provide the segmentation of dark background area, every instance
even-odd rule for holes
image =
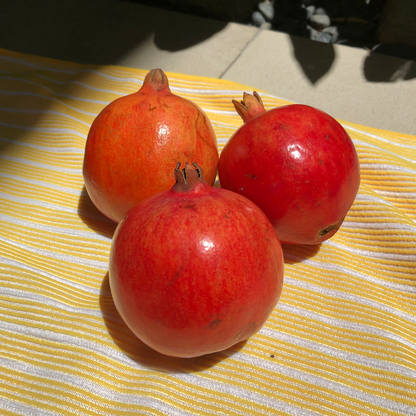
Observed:
[[[233,22],[255,26],[259,26],[261,22],[266,22],[268,29],[283,32],[293,36],[306,38],[324,43],[333,43],[362,48],[378,53],[416,61],[416,0],[262,0],[209,0],[127,0],[131,2],[225,22]],[[312,21],[309,16],[311,9],[318,13],[323,11],[329,17],[330,23],[329,27],[322,27],[319,22]]]

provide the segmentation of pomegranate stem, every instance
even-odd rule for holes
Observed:
[[[178,162],[174,172],[176,182],[173,188],[175,191],[180,192],[192,190],[198,183],[208,184],[207,183],[204,176],[203,169],[197,164],[193,161],[192,165],[187,162],[186,161],[185,166],[181,171],[180,167],[182,163]]]

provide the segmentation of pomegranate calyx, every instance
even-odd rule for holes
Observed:
[[[322,229],[319,233],[319,237],[322,237],[329,233],[330,231],[334,230],[338,230],[341,226],[344,220],[344,217],[343,219],[336,223],[329,226],[324,229]]]
[[[263,104],[262,100],[259,94],[255,90],[252,95],[244,92],[243,96],[243,100],[239,102],[235,100],[232,100],[234,106],[237,112],[240,116],[243,119],[244,123],[252,118],[257,115],[265,112],[266,111]]]
[[[145,78],[143,85],[143,87],[148,87],[152,90],[159,91],[167,90],[166,91],[170,92],[169,84],[168,79],[165,73],[161,69],[157,68],[150,71],[149,71]]]
[[[195,188],[198,184],[202,183],[207,185],[204,175],[203,170],[199,165],[194,162],[192,165],[187,162],[186,161],[185,166],[181,171],[180,167],[182,163],[178,162],[174,172],[176,182],[173,188],[176,192],[180,192],[189,191]]]

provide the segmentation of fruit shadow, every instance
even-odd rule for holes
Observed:
[[[282,248],[284,257],[285,264],[295,264],[303,261],[315,256],[320,250],[321,244],[309,245],[298,245],[282,244]]]
[[[108,238],[112,238],[117,225],[118,224],[109,219],[97,209],[92,201],[89,196],[84,185],[79,198],[77,210],[79,218],[91,229],[99,234]]]
[[[116,309],[111,293],[109,282],[109,273],[107,272],[102,283],[99,302],[103,318],[109,334],[119,349],[131,359],[140,365],[154,370],[166,373],[192,373],[202,371],[211,367],[236,353],[245,345],[246,341],[237,344],[224,351],[193,358],[182,358],[170,357],[157,352],[149,347],[137,338],[131,330],[126,325]]]

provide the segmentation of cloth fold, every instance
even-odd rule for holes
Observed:
[[[121,67],[81,65],[0,50],[0,381],[0,413],[6,415],[192,415],[416,415],[416,137],[372,128],[341,121],[354,142],[360,159],[362,180],[359,193],[339,232],[331,239],[318,246],[285,246],[285,283],[280,301],[262,330],[246,342],[219,353],[192,359],[175,359],[158,354],[147,347],[134,336],[116,312],[108,284],[108,256],[115,225],[94,207],[84,188],[82,174],[83,153],[88,130],[95,116],[110,101],[139,89],[147,71]],[[232,105],[231,99],[241,100],[243,92],[253,92],[251,87],[222,80],[167,73],[172,92],[194,101],[207,113],[216,133],[220,151],[242,122]],[[259,90],[266,109],[291,103]]]

